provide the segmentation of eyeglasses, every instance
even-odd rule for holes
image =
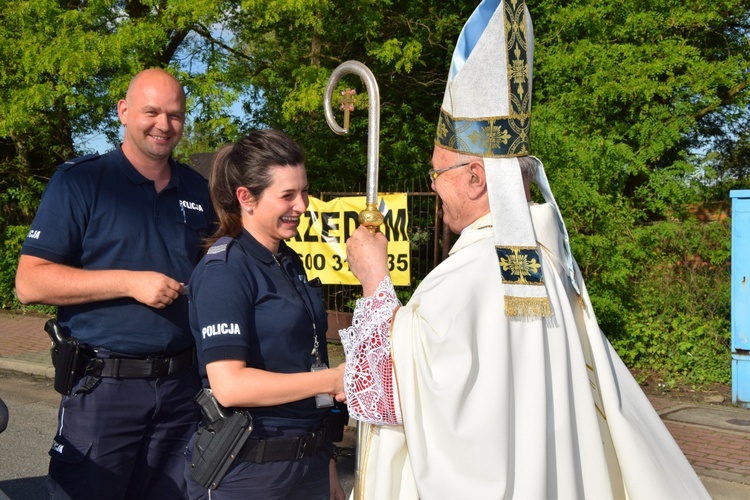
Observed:
[[[441,174],[450,170],[460,168],[468,165],[473,162],[468,162],[440,169],[433,169],[428,171],[428,176],[429,180],[434,182],[438,177]]]

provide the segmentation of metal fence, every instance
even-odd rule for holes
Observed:
[[[379,190],[382,194],[407,192],[408,224],[407,230],[410,246],[410,286],[395,288],[402,302],[410,296],[413,290],[430,270],[443,260],[449,246],[443,243],[445,238],[442,221],[438,214],[440,207],[440,201],[436,194],[423,186],[411,184],[411,186],[391,187]],[[348,313],[352,311],[357,298],[361,297],[361,285],[324,285],[324,292],[328,311]],[[321,201],[329,201],[333,198],[351,196],[363,196],[364,192],[320,192]]]

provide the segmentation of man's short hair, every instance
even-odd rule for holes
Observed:
[[[525,185],[530,185],[533,180],[535,179],[538,168],[537,160],[530,156],[519,156],[518,159],[522,175],[523,180]]]

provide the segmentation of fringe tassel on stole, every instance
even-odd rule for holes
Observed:
[[[505,295],[505,312],[506,316],[517,317],[552,317],[552,312],[548,297],[519,297]]]

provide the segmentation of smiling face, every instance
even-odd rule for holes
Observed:
[[[182,136],[185,117],[185,94],[179,82],[167,72],[159,69],[151,69],[139,73],[132,81],[125,99],[118,102],[118,115],[125,128],[122,150],[136,168],[166,165],[169,157]]]
[[[238,192],[238,197],[245,208],[243,212],[243,225],[260,243],[273,252],[278,252],[279,241],[289,239],[295,236],[300,221],[300,217],[306,210],[309,203],[307,175],[303,164],[292,166],[277,166],[271,167],[272,182],[263,192],[259,198],[243,202],[242,195]]]

